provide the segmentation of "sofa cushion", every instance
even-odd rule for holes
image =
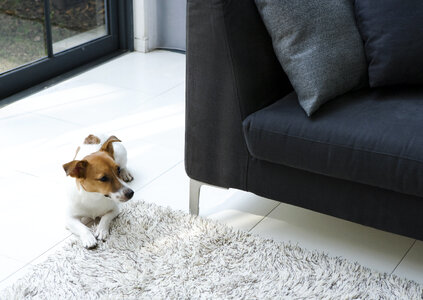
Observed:
[[[371,87],[402,84],[423,84],[423,0],[409,0],[405,1],[391,0],[355,0],[355,9],[358,27],[365,43],[365,50],[369,67],[369,83]]]
[[[350,93],[331,101],[310,118],[305,117],[297,103],[297,95],[292,93],[273,104],[248,116],[243,123],[244,134],[250,154],[255,158],[329,176],[353,181],[412,195],[423,197],[423,87],[396,89],[389,88],[367,89]]]
[[[338,96],[364,85],[368,85],[367,66],[363,43],[358,31],[355,21],[353,4],[351,0],[277,0],[255,0],[259,11],[272,39],[274,50],[281,64],[298,96],[300,104],[309,116],[315,112],[322,104]]]

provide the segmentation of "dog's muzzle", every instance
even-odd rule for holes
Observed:
[[[134,193],[135,192],[131,189],[127,188],[124,191],[124,195],[126,199],[127,200],[123,200],[125,201],[129,200],[133,197]]]
[[[123,187],[125,188],[121,189],[117,192],[110,194],[109,197],[113,200],[121,202],[125,202],[129,200],[133,197],[134,193],[135,192],[131,189],[127,187]]]

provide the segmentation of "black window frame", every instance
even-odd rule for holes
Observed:
[[[0,101],[14,94],[22,91],[75,69],[106,57],[113,57],[121,53],[134,50],[133,11],[133,7],[132,0],[106,0],[107,6],[107,22],[109,34],[59,53],[53,54],[52,45],[49,15],[49,0],[44,0],[45,10],[45,19],[47,48],[48,56],[33,62],[9,71],[0,75]]]

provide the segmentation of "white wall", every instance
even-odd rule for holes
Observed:
[[[145,17],[145,9],[147,0],[133,0],[134,18],[134,38],[135,36],[134,46],[136,51],[144,52],[148,52],[148,38],[146,22]]]
[[[181,50],[185,50],[185,44],[186,36],[185,32],[186,6],[186,0],[133,0],[134,14],[134,19],[135,51],[148,52],[156,48],[164,48]]]

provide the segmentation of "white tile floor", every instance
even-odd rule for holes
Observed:
[[[141,199],[188,212],[188,178],[185,173],[183,160],[184,138],[184,97],[185,55],[164,51],[156,51],[149,54],[133,53],[124,55],[75,77],[0,109],[0,187],[2,194],[0,201],[0,288],[9,284],[24,274],[30,265],[40,262],[71,235],[64,228],[62,214],[64,198],[59,182],[65,177],[61,165],[72,159],[76,144],[89,133],[101,131],[113,133],[125,142],[129,156],[129,165],[135,178],[132,186],[136,192],[134,200]],[[279,240],[290,241],[306,248],[322,250],[334,256],[341,256],[383,272],[393,273],[423,283],[423,242],[369,228],[239,191],[204,187],[201,194],[200,214],[238,228]]]

